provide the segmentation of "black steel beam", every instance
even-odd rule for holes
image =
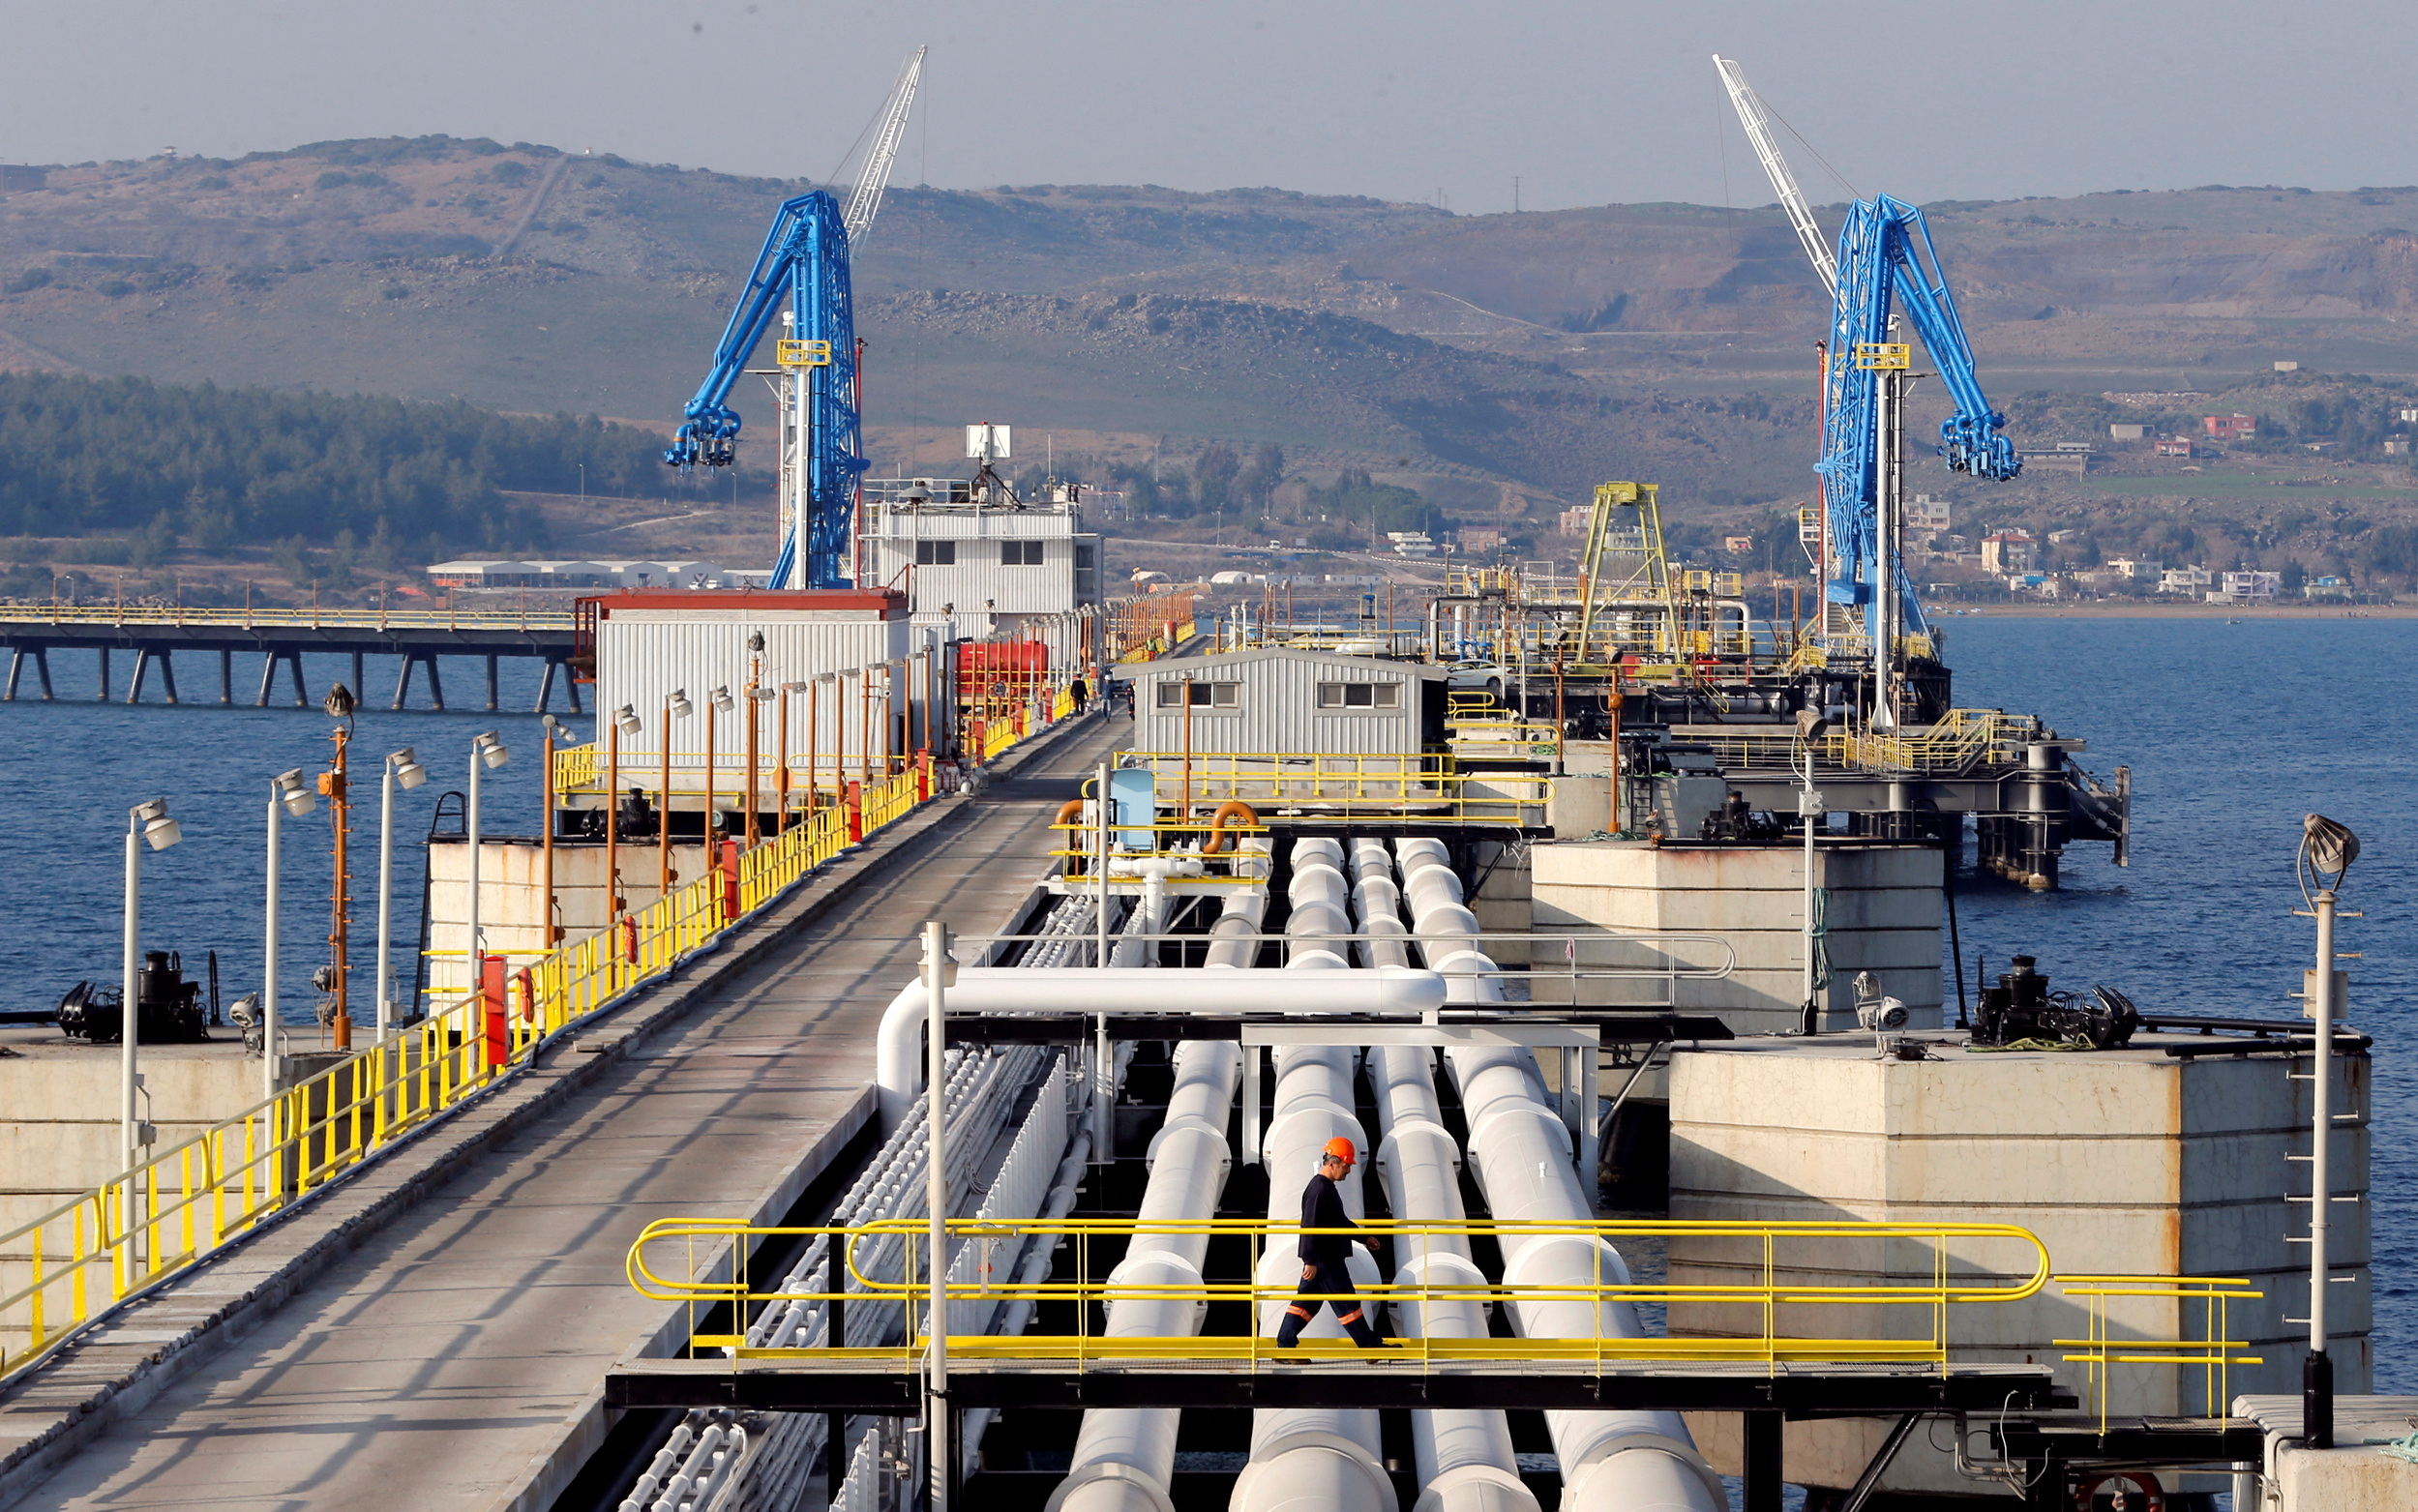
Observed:
[[[1894,1416],[1907,1413],[2036,1411],[2067,1402],[2045,1368],[1973,1375],[1829,1373],[1680,1372],[1562,1373],[1507,1364],[1482,1373],[1465,1369],[1423,1373],[1411,1363],[1257,1370],[1096,1368],[1087,1371],[984,1370],[952,1362],[949,1399],[957,1408],[1085,1409],[1104,1406],[1182,1408],[1454,1408],[1752,1411],[1800,1417]],[[826,1362],[794,1361],[791,1369],[767,1369],[755,1361],[734,1370],[725,1361],[627,1361],[606,1378],[606,1405],[616,1408],[727,1407],[760,1410],[880,1412],[913,1411],[921,1397],[916,1372],[834,1369]]]
[[[1549,1010],[1508,1012],[1483,1020],[1448,1019],[1443,1026],[1500,1024],[1526,1026],[1583,1024],[1597,1026],[1602,1044],[1659,1044],[1675,1040],[1727,1041],[1734,1033],[1718,1019],[1710,1015],[1566,1013]],[[1078,1014],[1037,1014],[951,1018],[947,1032],[950,1043],[1011,1044],[1090,1044],[1097,1031],[1097,1019]],[[1299,1027],[1306,1021],[1271,1015],[1256,1019],[1185,1016],[1111,1015],[1107,1019],[1107,1035],[1113,1041],[1239,1040],[1246,1025],[1261,1023]],[[1411,1020],[1339,1014],[1317,1023],[1340,1027],[1359,1024],[1412,1026]]]
[[[2095,1415],[2076,1419],[2015,1418],[1989,1424],[2005,1456],[2029,1462],[2095,1463],[2115,1462],[2132,1465],[2228,1464],[2259,1461],[2264,1453],[2264,1430],[2249,1419],[2164,1418],[2112,1418],[2103,1432]]]

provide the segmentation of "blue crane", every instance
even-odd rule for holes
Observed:
[[[2000,432],[2006,418],[1990,406],[1975,372],[1972,353],[1920,208],[1887,195],[1853,202],[1836,243],[1836,280],[1825,392],[1825,454],[1815,469],[1824,480],[1828,549],[1822,569],[1829,603],[1879,608],[1877,510],[1884,457],[1879,400],[1886,373],[1902,364],[1902,351],[1892,353],[1892,295],[1902,305],[1955,405],[1955,413],[1941,424],[1939,453],[1953,470],[2002,481],[2017,476],[2021,463],[2012,441]],[[1921,633],[1927,627],[1902,566],[1894,575],[1905,631]]]
[[[683,410],[684,419],[664,458],[676,467],[731,465],[742,420],[727,403],[732,386],[778,315],[788,316],[778,351],[783,368],[790,370],[806,425],[799,458],[784,470],[784,531],[771,587],[845,587],[852,580],[850,543],[858,479],[867,466],[862,452],[856,385],[857,358],[850,282],[849,233],[839,203],[829,193],[820,191],[783,201],[714,354],[712,369]]]

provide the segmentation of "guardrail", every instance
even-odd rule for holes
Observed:
[[[913,811],[936,792],[933,766],[921,763],[877,786],[849,785],[834,802],[747,851],[729,840],[706,874],[613,924],[518,967],[489,956],[479,988],[379,1042],[1,1235],[0,1382],[36,1364],[110,1310],[183,1270],[428,1123],[524,1068],[542,1046],[702,948],[821,866]]]
[[[1834,730],[1812,744],[1817,768],[1938,774],[1962,773],[1987,767],[2022,766],[2025,745],[2041,736],[2041,725],[2034,716],[2011,716],[1996,710],[1950,710],[1931,726],[1903,733]],[[1794,734],[1776,727],[1768,731],[1728,730],[1707,737],[1690,734],[1690,742],[1709,745],[1715,757],[1724,768],[1768,769],[1793,768],[1801,762],[1802,745]]]
[[[2112,1369],[2116,1365],[2171,1365],[2203,1373],[2203,1416],[2224,1418],[2230,1410],[2229,1370],[2231,1366],[2264,1364],[2263,1357],[2231,1352],[2249,1347],[2248,1342],[2229,1338],[2229,1301],[2264,1297],[2244,1278],[2117,1275],[2057,1275],[2050,1279],[2067,1296],[2085,1299],[2089,1321],[2088,1338],[2050,1340],[2055,1347],[2081,1349],[2061,1358],[2087,1365],[2103,1434],[2107,1426]],[[2194,1300],[2202,1304],[2203,1337],[2197,1340],[2112,1337],[2106,1312],[2112,1299],[2153,1299],[2177,1301],[2179,1315]]]
[[[1575,1302],[1589,1305],[1597,1322],[1589,1333],[1549,1338],[1402,1338],[1401,1358],[1424,1361],[1885,1362],[1944,1366],[1950,1359],[1949,1307],[2011,1303],[2033,1296],[2050,1277],[2046,1247],[2029,1230],[2010,1225],[1947,1223],[1599,1221],[1394,1221],[1364,1224],[1352,1234],[1386,1236],[1399,1252],[1425,1237],[1513,1239],[1717,1237],[1759,1246],[1762,1260],[1757,1279],[1716,1284],[1640,1283],[1608,1272],[1599,1242],[1593,1281],[1537,1284],[1453,1279],[1417,1279],[1358,1288],[1362,1300],[1422,1310],[1435,1304]],[[629,1250],[624,1272],[642,1296],[691,1307],[690,1348],[746,1358],[863,1361],[917,1370],[929,1324],[929,1220],[910,1216],[851,1227],[770,1227],[719,1219],[672,1218],[648,1224]],[[1121,1300],[1176,1300],[1262,1308],[1293,1302],[1297,1286],[1239,1280],[1163,1285],[1094,1279],[1093,1243],[1117,1256],[1138,1236],[1190,1234],[1246,1241],[1245,1276],[1255,1276],[1263,1249],[1320,1230],[1244,1219],[1179,1221],[1069,1218],[1010,1222],[954,1219],[946,1227],[953,1243],[987,1248],[945,1288],[950,1308],[1024,1300],[1073,1304],[1074,1335],[949,1335],[950,1357],[1047,1361],[1080,1368],[1092,1361],[1137,1358],[1278,1360],[1355,1351],[1346,1340],[1278,1350],[1265,1334],[1226,1334],[1167,1338],[1105,1337],[1091,1331],[1094,1309]],[[877,1306],[899,1324],[895,1345],[841,1349],[750,1347],[744,1325],[756,1307],[801,1301],[841,1302],[852,1319]],[[1782,1247],[1842,1241],[1928,1245],[1927,1278],[1901,1285],[1829,1285],[1793,1279],[1784,1273],[1832,1266],[1781,1263]],[[1760,1311],[1760,1333],[1706,1337],[1629,1337],[1602,1326],[1602,1303],[1741,1304]],[[845,1284],[836,1290],[792,1290],[752,1282],[748,1261],[765,1240],[826,1237],[844,1260]],[[1780,1309],[1877,1306],[1912,1309],[1927,1320],[1923,1333],[1872,1339],[1792,1335],[1779,1330]],[[988,1259],[1019,1255],[1033,1235],[1076,1244],[1071,1280],[1000,1280]],[[1952,1273],[1950,1243],[2005,1242],[2015,1262],[2002,1271]],[[907,1247],[904,1274],[876,1280],[855,1262],[857,1245],[876,1242]],[[675,1245],[683,1262],[677,1275],[661,1274]]]
[[[1127,766],[1149,764],[1156,775],[1160,798],[1183,805],[1241,801],[1264,814],[1387,822],[1455,822],[1533,826],[1544,824],[1549,786],[1545,779],[1516,774],[1456,774],[1429,770],[1426,758],[1407,756],[1274,753],[1211,754],[1172,752],[1129,752],[1121,758]]]
[[[290,628],[379,630],[536,630],[568,634],[574,630],[574,615],[567,611],[517,609],[401,609],[188,608],[164,605],[0,606],[0,624],[165,626],[201,629],[268,629]]]

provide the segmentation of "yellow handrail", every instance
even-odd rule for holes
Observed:
[[[343,1175],[401,1137],[523,1068],[539,1046],[669,970],[828,860],[910,813],[939,790],[931,763],[921,762],[870,787],[844,787],[823,807],[744,853],[729,840],[704,875],[612,925],[520,964],[504,961],[501,999],[474,991],[435,1006],[426,1018],[0,1235],[0,1254],[27,1254],[31,1262],[24,1285],[0,1290],[0,1318],[28,1320],[27,1347],[13,1350],[0,1341],[0,1382],[35,1364],[105,1313],[248,1231],[265,1217]]]
[[[1399,1220],[1369,1223],[1351,1232],[1411,1246],[1430,1237],[1505,1239],[1566,1235],[1597,1241],[1594,1280],[1543,1284],[1417,1278],[1358,1289],[1366,1300],[1422,1309],[1435,1303],[1575,1301],[1598,1304],[1594,1335],[1558,1338],[1408,1339],[1410,1358],[1494,1360],[1885,1361],[1944,1366],[1949,1356],[1948,1307],[2011,1303],[2033,1296],[2050,1276],[2047,1253],[2038,1235],[2016,1226],[1966,1223]],[[672,1218],[647,1224],[624,1259],[632,1287],[649,1299],[702,1305],[730,1303],[741,1310],[767,1304],[846,1299],[851,1307],[903,1307],[900,1340],[886,1349],[751,1348],[743,1332],[694,1335],[692,1347],[729,1349],[739,1358],[871,1358],[912,1369],[920,1342],[913,1316],[929,1303],[929,1221],[909,1216],[846,1227],[770,1227],[725,1219]],[[981,1264],[945,1286],[949,1303],[1068,1302],[1079,1320],[1115,1300],[1173,1299],[1265,1306],[1293,1300],[1295,1285],[1242,1280],[1164,1284],[1097,1279],[1087,1250],[1095,1241],[1123,1249],[1141,1235],[1184,1234],[1244,1239],[1243,1276],[1255,1276],[1264,1245],[1288,1244],[1304,1230],[1298,1225],[1242,1219],[1173,1221],[1065,1218],[1005,1221],[952,1219],[946,1229],[955,1242],[1003,1245],[1013,1254],[1035,1236],[1079,1246],[1071,1279],[1019,1282]],[[1075,1362],[1106,1358],[1279,1358],[1267,1338],[1105,1339],[1086,1332],[1073,1335],[950,1336],[952,1356]],[[1605,1265],[1603,1240],[1678,1236],[1739,1239],[1760,1249],[1757,1279],[1718,1284],[1639,1283]],[[1841,1240],[1929,1243],[1935,1253],[1928,1281],[1902,1285],[1845,1285],[1789,1279],[1776,1256],[1784,1243]],[[1739,1303],[1759,1309],[1764,1323],[1758,1335],[1627,1338],[1601,1326],[1600,1303]],[[1925,1335],[1860,1339],[1787,1335],[1778,1330],[1779,1308],[1875,1306],[1922,1308],[1930,1322]],[[756,1287],[746,1267],[765,1239],[824,1236],[846,1270],[843,1286],[819,1290]],[[2010,1268],[1952,1278],[1947,1251],[1978,1241],[2004,1241],[2012,1248]],[[859,1248],[872,1240],[902,1259],[896,1275],[869,1275]],[[648,1251],[669,1246],[692,1266],[685,1276],[664,1276]]]
[[[2231,1352],[2249,1347],[2248,1342],[2227,1338],[2230,1300],[2263,1298],[2246,1278],[2075,1274],[2050,1278],[2067,1296],[2086,1299],[2089,1326],[2087,1338],[2050,1340],[2052,1345],[2083,1351],[2061,1356],[2065,1362],[2086,1363],[2097,1403],[2102,1433],[2108,1421],[2112,1366],[2120,1364],[2163,1364],[2200,1369],[2203,1374],[2204,1416],[2223,1417],[2230,1411],[2229,1367],[2263,1364],[2263,1357]],[[2203,1304],[2203,1339],[2116,1338],[2110,1334],[2107,1313],[2109,1299],[2143,1298],[2175,1301],[2179,1333],[2182,1314],[2193,1300]]]

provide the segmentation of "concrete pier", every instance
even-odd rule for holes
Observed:
[[[0,1402],[0,1463],[31,1444],[45,1449],[0,1470],[0,1506],[103,1508],[225,1506],[548,1507],[605,1430],[600,1387],[607,1367],[685,1318],[634,1292],[621,1270],[628,1242],[648,1220],[680,1214],[775,1220],[866,1113],[876,1022],[916,958],[913,931],[927,917],[977,934],[999,927],[1046,865],[1052,815],[1122,728],[1085,722],[1054,739],[978,799],[949,798],[881,833],[723,947],[755,953],[750,964],[719,973],[710,957],[554,1050],[498,1104],[479,1103],[340,1187],[285,1227],[342,1254],[297,1283],[283,1306],[252,1310],[241,1300],[288,1284],[228,1268],[263,1264],[243,1247],[133,1311],[120,1327]],[[145,1339],[222,1317],[167,1352],[218,1350],[206,1367],[141,1390]],[[415,1178],[411,1162],[451,1151]]]
[[[1534,928],[1543,934],[1675,932],[1714,935],[1735,954],[1734,973],[1722,980],[1583,982],[1581,1002],[1717,1012],[1737,1034],[1795,1030],[1803,998],[1804,851],[1796,845],[1657,845],[1627,841],[1538,844],[1532,854]],[[1828,890],[1827,945],[1832,979],[1824,995],[1825,1027],[1853,1023],[1852,980],[1860,970],[1873,971],[1884,993],[1905,1001],[1913,1027],[1935,1027],[1942,1022],[1941,939],[1943,909],[1941,852],[1926,845],[1832,842],[1815,850],[1815,886]],[[1581,942],[1576,955],[1581,966],[1635,966],[1663,952],[1607,942]],[[1559,951],[1540,953],[1536,992],[1539,1000],[1567,1000],[1567,989],[1549,975]],[[1669,947],[1675,965],[1717,965],[1723,952],[1711,946]]]
[[[1671,1075],[1671,1217],[1676,1220],[1849,1220],[2012,1224],[2040,1235],[2059,1274],[2242,1277],[2264,1298],[2229,1302],[2224,1326],[2265,1363],[2231,1370],[2230,1392],[2296,1392],[2306,1333],[2284,1319],[2305,1316],[2307,1253],[2286,1236],[2307,1233],[2309,1127],[2308,1060],[2276,1051],[2177,1059],[2165,1048],[2207,1046],[2196,1034],[2139,1034],[2126,1051],[2062,1052],[1968,1051],[1959,1037],[1940,1037],[1925,1061],[1876,1060],[1870,1035],[1743,1042],[1676,1056]],[[2369,1058],[2334,1056],[2333,1107],[2354,1115],[2335,1133],[2335,1193],[2358,1198],[2335,1208],[2330,1312],[2339,1390],[2364,1393],[2370,1380]],[[2051,1363],[2087,1405],[2097,1404],[2086,1373],[2056,1341],[2088,1336],[2087,1305],[2052,1283],[2028,1301],[1950,1309],[1950,1341],[1960,1360]],[[1788,1425],[1789,1479],[1834,1489],[1853,1485],[1887,1425],[1848,1420]],[[2166,1416],[2210,1412],[2202,1373],[2160,1365],[2114,1366],[2111,1412]],[[1782,1309],[1780,1331],[1831,1337],[1925,1336],[1931,1321],[1913,1310],[1879,1307]],[[2179,1340],[2207,1337],[2200,1305],[2144,1296],[2108,1302],[2110,1338]],[[1881,1284],[1891,1259],[1869,1244],[1855,1251],[1810,1247],[1782,1272],[1828,1285]],[[1917,1434],[1882,1485],[1891,1492],[1970,1495],[1974,1488]],[[1736,1279],[1762,1261],[1691,1236],[1671,1243],[1670,1279],[1680,1284]],[[1762,1321],[1715,1305],[1674,1306],[1674,1334],[1761,1333]],[[1955,1264],[1985,1272],[2027,1257],[2001,1240],[1951,1243]],[[1716,1466],[1733,1473],[1741,1464],[1734,1424],[1709,1418],[1696,1431]],[[2224,1410],[2228,1389],[2219,1382],[2213,1409]]]

